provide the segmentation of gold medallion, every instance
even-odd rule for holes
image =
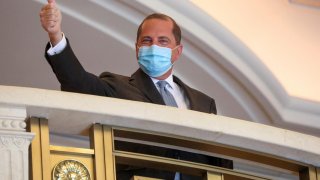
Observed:
[[[87,168],[81,163],[75,160],[65,160],[60,162],[54,167],[53,172],[53,180],[91,180],[89,172]]]

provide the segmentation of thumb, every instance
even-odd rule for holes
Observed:
[[[55,2],[55,0],[48,0],[49,5],[50,4],[54,4]]]

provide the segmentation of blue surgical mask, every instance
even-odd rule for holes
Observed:
[[[138,57],[138,62],[141,69],[147,74],[152,77],[157,77],[161,76],[167,72],[169,70],[170,70],[173,65],[171,62],[171,59],[172,49],[166,47],[162,47],[155,45],[151,45],[153,46],[143,46],[139,48]]]

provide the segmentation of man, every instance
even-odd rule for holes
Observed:
[[[77,59],[72,50],[69,42],[64,36],[61,29],[61,21],[62,17],[60,12],[56,5],[54,0],[48,0],[48,4],[43,7],[40,13],[40,18],[42,26],[48,34],[50,41],[47,46],[45,56],[61,84],[61,90],[98,95],[165,105],[194,110],[202,112],[216,114],[216,110],[215,101],[206,95],[189,87],[176,77],[172,75],[173,65],[180,57],[183,49],[181,42],[181,31],[179,27],[171,17],[161,14],[152,14],[145,18],[138,28],[136,43],[136,56],[140,68],[130,77],[126,77],[108,72],[104,72],[98,77],[85,71]],[[167,150],[153,147],[135,148],[130,144],[120,143],[116,145],[118,148],[128,150],[130,146],[132,151],[174,158],[178,158],[203,163],[232,168],[232,163],[231,161],[173,150]],[[130,168],[118,174],[118,178],[129,174],[147,175],[145,176],[154,175],[159,178],[172,179],[176,175],[173,173],[160,173],[150,170],[139,170]],[[188,175],[181,175],[182,179],[188,179]]]

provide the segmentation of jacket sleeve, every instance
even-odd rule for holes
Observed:
[[[61,90],[65,91],[81,93],[97,95],[104,96],[112,96],[112,90],[107,83],[103,81],[96,76],[90,73],[86,72],[80,63],[72,50],[68,40],[67,41],[67,45],[61,53],[50,56],[45,52],[45,56],[52,69],[61,85]],[[46,52],[50,47],[49,42],[46,47]]]
[[[211,101],[210,109],[210,113],[217,114],[217,111],[215,101],[213,98]]]

